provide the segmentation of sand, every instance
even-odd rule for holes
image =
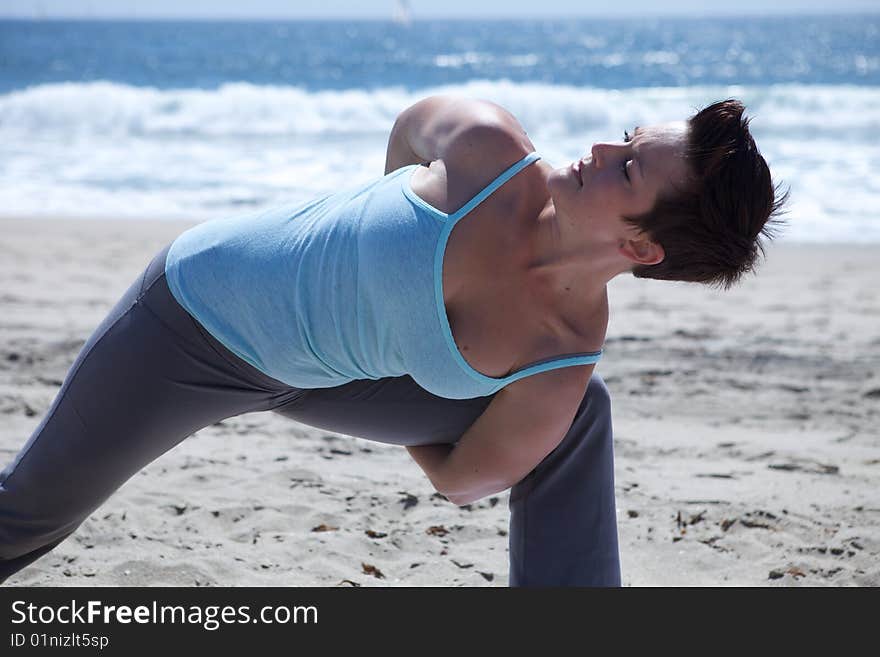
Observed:
[[[605,355],[597,370],[605,379],[613,397],[618,519],[624,585],[632,586],[880,586],[880,246],[779,244],[771,246],[759,272],[731,291],[619,277],[609,287],[612,310]],[[506,586],[508,492],[459,508],[440,498],[404,449],[313,429],[272,413],[253,413],[204,428],[133,477],[56,550],[9,579],[8,585],[261,586]],[[10,460],[38,425],[85,340],[154,254],[191,223],[162,221],[51,220],[0,219],[0,467]]]

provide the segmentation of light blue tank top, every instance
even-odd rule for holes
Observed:
[[[503,172],[459,211],[449,215],[434,208],[413,193],[409,180],[417,164],[403,167],[371,182],[337,192],[305,204],[279,206],[263,212],[202,222],[179,235],[170,247],[165,264],[166,280],[174,297],[203,327],[229,350],[270,377],[294,387],[304,389],[334,387],[358,379],[377,379],[408,374],[422,387],[440,397],[459,399],[488,396],[519,379],[552,369],[598,362],[602,352],[572,354],[531,364],[503,377],[489,377],[472,368],[460,353],[452,335],[444,304],[441,270],[447,242],[454,225],[493,192],[539,156],[533,152]]]

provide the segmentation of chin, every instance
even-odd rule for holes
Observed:
[[[571,174],[569,170],[569,165],[559,168],[554,168],[548,175],[548,184],[552,183],[555,184],[564,184],[565,181],[571,182],[570,180]]]
[[[548,176],[547,183],[547,190],[558,212],[561,211],[565,213],[577,206],[578,193],[581,189],[577,182],[572,180],[570,173],[565,169],[560,170],[555,170]]]
[[[555,169],[547,176],[547,188],[555,203],[562,196],[572,193],[575,189],[572,184],[570,174],[565,167],[564,169]],[[575,181],[574,186],[578,185]]]

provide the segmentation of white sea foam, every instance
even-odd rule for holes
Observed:
[[[0,210],[3,214],[174,217],[204,219],[281,202],[302,200],[383,174],[387,137],[397,113],[417,100],[433,93],[452,93],[490,99],[509,109],[522,123],[543,158],[560,167],[586,153],[595,140],[616,140],[631,126],[684,118],[709,102],[728,97],[742,98],[748,108],[752,131],[777,180],[791,187],[792,199],[784,239],[808,241],[880,241],[880,145],[874,137],[880,129],[880,91],[871,87],[798,85],[755,87],[682,87],[615,90],[500,81],[474,81],[464,84],[409,92],[402,87],[311,92],[299,88],[233,83],[211,90],[189,89],[161,90],[104,82],[42,85],[0,96]]]

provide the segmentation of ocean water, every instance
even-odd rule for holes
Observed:
[[[388,134],[398,112],[419,99],[434,93],[463,94],[499,102],[517,117],[546,161],[559,167],[586,154],[594,141],[620,139],[625,128],[686,117],[712,101],[734,96],[746,103],[754,136],[776,179],[792,192],[784,240],[880,242],[880,15],[692,19],[500,21],[416,21],[407,26],[386,22],[240,22],[0,21],[0,215],[93,216],[122,220],[133,217],[205,219],[306,199],[382,175]]]

